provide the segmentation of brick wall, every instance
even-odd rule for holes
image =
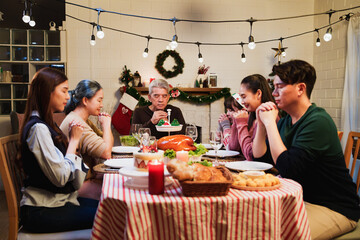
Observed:
[[[341,130],[341,109],[343,90],[345,75],[346,51],[347,43],[347,30],[348,22],[345,21],[333,26],[333,37],[331,41],[325,42],[322,37],[326,30],[326,28],[320,32],[321,41],[321,45],[319,48],[314,45],[314,66],[317,72],[317,80],[313,92],[312,101],[324,108],[330,114],[339,130]],[[315,6],[314,11],[315,13],[327,11],[330,9],[344,9],[360,5],[360,0],[315,0]],[[315,28],[329,24],[328,23],[328,16],[322,16],[314,17],[314,24]],[[347,11],[333,14],[331,20],[333,22],[338,20],[341,15],[347,13]],[[314,44],[317,37],[314,33]],[[356,12],[357,8],[351,11]]]

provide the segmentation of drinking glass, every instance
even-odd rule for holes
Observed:
[[[130,130],[130,134],[137,139],[140,144],[140,140],[141,140],[140,138],[139,129],[142,128],[142,124],[132,124]]]
[[[149,143],[151,132],[150,128],[140,128],[138,132],[139,133],[140,141],[140,147],[144,146],[148,146],[149,144]]]
[[[150,150],[158,151],[157,150],[157,141],[155,136],[150,136],[149,141]]]
[[[189,125],[191,126],[187,126],[185,130],[185,135],[186,135],[192,138],[195,143],[195,139],[196,140],[198,136],[197,129],[195,125]]]
[[[223,136],[221,131],[211,131],[210,134],[210,143],[213,148],[215,152],[215,157],[216,157],[215,161],[214,166],[218,166],[219,165],[218,160],[217,152],[222,146],[223,140]]]

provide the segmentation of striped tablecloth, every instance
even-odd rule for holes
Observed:
[[[257,192],[251,191],[244,191],[231,188],[228,195],[223,197],[184,197],[178,182],[173,180],[173,185],[165,189],[165,193],[161,195],[150,195],[147,190],[138,190],[126,188],[123,183],[127,178],[117,174],[105,174],[102,191],[102,195],[93,226],[92,239],[106,240],[111,239],[115,240],[124,239],[234,239],[310,239],[310,232],[305,208],[302,197],[302,187],[297,183],[288,179],[280,179],[282,185],[278,190]]]

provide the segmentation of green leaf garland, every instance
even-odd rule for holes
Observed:
[[[155,67],[160,74],[167,79],[170,78],[172,78],[183,72],[184,64],[184,62],[178,53],[174,50],[165,50],[157,56],[156,64]],[[169,56],[173,57],[176,65],[173,66],[173,71],[166,70],[163,66],[163,65],[165,61]]]
[[[177,88],[172,88],[170,92],[178,90],[180,94],[176,97],[170,97],[170,101],[174,99],[178,99],[178,100],[195,104],[208,104],[213,102],[224,97],[225,98],[231,96],[230,89],[228,88],[224,88],[217,92],[209,95],[203,96],[192,96],[184,92]],[[141,106],[147,106],[151,105],[151,102],[140,95],[138,91],[135,88],[129,87],[126,88],[126,93],[127,93],[139,101],[138,105]]]

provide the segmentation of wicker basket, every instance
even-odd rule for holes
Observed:
[[[222,171],[224,176],[229,180],[225,182],[197,181],[180,181],[180,183],[184,196],[192,197],[205,196],[223,196],[228,194],[229,189],[233,182],[233,178],[231,172],[227,169],[225,167],[219,166],[220,167],[216,167]]]

